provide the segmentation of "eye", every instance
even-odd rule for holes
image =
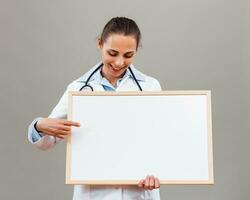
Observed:
[[[109,55],[114,57],[117,56],[117,53],[109,51],[108,52]]]
[[[133,56],[133,54],[125,54],[124,57],[127,58],[132,58]]]

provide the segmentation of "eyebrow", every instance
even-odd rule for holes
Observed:
[[[120,53],[119,52],[113,49],[109,49],[109,51],[112,51],[116,53]],[[128,51],[130,52],[126,52],[125,54],[134,53],[136,51]]]

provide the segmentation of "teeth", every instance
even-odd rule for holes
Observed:
[[[116,68],[111,65],[110,65],[114,71],[118,71],[122,68]]]

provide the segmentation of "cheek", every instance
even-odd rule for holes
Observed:
[[[128,64],[132,64],[133,60],[134,57],[130,58],[129,58],[124,61]]]
[[[114,62],[115,58],[114,60],[114,57],[111,56],[106,54],[103,54],[102,57],[103,62],[105,63],[109,63]]]
[[[133,63],[133,59],[129,58],[131,59],[125,59],[125,62],[124,60],[126,67],[127,65],[127,67]]]

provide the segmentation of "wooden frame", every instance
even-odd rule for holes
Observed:
[[[151,97],[149,96],[158,97],[173,97],[171,96],[180,97],[184,97],[188,96],[193,97],[199,96],[203,98],[206,102],[206,106],[205,110],[206,116],[206,122],[205,139],[206,147],[205,151],[208,153],[202,155],[206,155],[207,160],[207,173],[206,178],[198,179],[192,179],[194,178],[187,179],[183,179],[179,178],[175,179],[163,179],[159,175],[160,183],[163,184],[214,184],[213,171],[213,165],[212,142],[212,130],[211,107],[211,91],[162,91],[160,92],[69,92],[68,105],[68,120],[75,120],[73,116],[73,109],[74,97],[79,97],[84,96],[93,97],[100,97],[107,96],[111,97],[116,96],[125,97],[123,96],[132,97],[138,96],[143,97]],[[104,178],[98,179],[96,178],[92,179],[80,180],[73,178],[72,174],[72,161],[77,159],[72,158],[73,153],[72,139],[77,129],[78,128],[72,128],[72,134],[67,138],[66,173],[66,184],[77,184],[110,185],[133,185],[138,184],[139,178],[127,179],[113,179]],[[92,112],[95,113],[94,109],[97,106],[87,105],[93,108]],[[73,168],[76,169],[76,163]],[[96,170],[100,169],[98,165]],[[90,151],[94,152],[95,148]],[[206,163],[205,161],[202,166]],[[157,148],[157,145],[154,147]]]

